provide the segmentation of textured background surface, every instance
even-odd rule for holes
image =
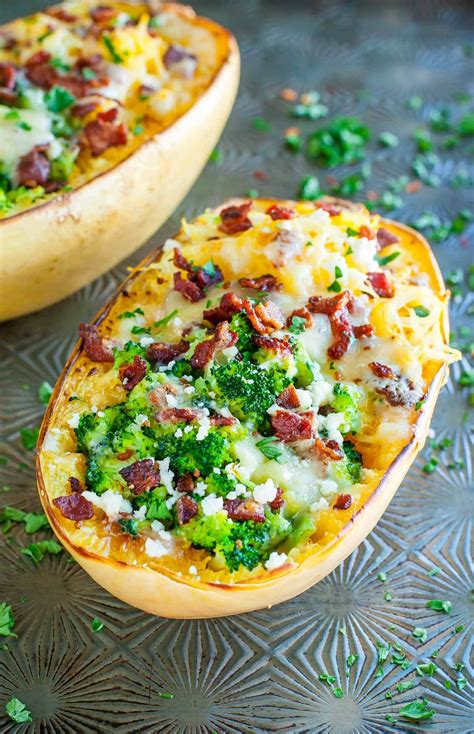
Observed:
[[[472,637],[472,577],[469,565],[473,510],[472,413],[468,413],[467,389],[458,388],[458,376],[468,366],[466,356],[442,393],[434,421],[435,436],[453,439],[437,470],[429,476],[421,471],[427,454],[419,458],[378,527],[340,568],[314,588],[291,602],[266,611],[220,620],[185,622],[153,618],[120,603],[96,585],[63,554],[45,559],[36,569],[18,550],[31,539],[20,529],[0,538],[0,598],[13,606],[18,636],[0,656],[0,732],[106,732],[191,734],[275,732],[371,733],[426,731],[466,733],[474,731],[471,672],[468,668],[469,642]],[[177,229],[180,215],[191,216],[226,197],[256,187],[260,193],[295,196],[301,175],[316,173],[324,184],[324,171],[282,149],[281,134],[293,122],[277,93],[283,86],[319,90],[332,115],[355,113],[370,125],[375,139],[382,129],[398,133],[402,144],[393,151],[371,145],[372,189],[383,190],[388,179],[407,173],[415,153],[410,133],[458,90],[473,89],[474,63],[472,47],[474,4],[431,0],[404,2],[277,2],[200,0],[195,8],[228,24],[236,32],[243,54],[243,76],[238,102],[220,145],[221,162],[210,164],[177,212],[132,261]],[[89,320],[121,280],[127,269],[123,264],[62,304],[2,327],[1,402],[2,429],[0,453],[9,459],[2,469],[0,504],[38,510],[33,471],[33,455],[22,448],[18,430],[39,424],[42,410],[36,396],[43,379],[53,383],[73,344],[78,321]],[[471,142],[470,158],[467,144],[443,154],[435,166],[442,184],[407,197],[395,216],[408,222],[427,209],[450,219],[472,199],[472,188],[453,189],[448,182],[462,167],[473,173]],[[434,247],[445,273],[472,260],[472,228]],[[404,723],[396,716],[403,703],[424,694],[438,713],[432,723],[422,726]],[[376,677],[376,642],[400,643],[411,664],[407,670],[386,663],[384,677]],[[3,705],[13,694],[26,703],[36,723],[17,725],[2,717]],[[473,295],[466,287],[452,307],[453,328],[470,325]],[[42,2],[0,0],[2,19],[40,7]],[[438,670],[433,678],[416,678],[414,664],[427,661],[439,649]],[[449,616],[425,609],[427,599],[451,599],[454,608]],[[336,699],[330,687],[317,679],[321,671],[334,675],[345,696]],[[455,663],[466,663],[467,688],[457,690]],[[253,117],[262,116],[273,124],[270,133],[259,132],[250,125]],[[408,111],[405,100],[416,93],[426,102],[422,111]],[[427,628],[428,640],[421,644],[411,634],[415,626]],[[396,683],[412,679],[417,688],[397,694]],[[94,635],[89,624],[94,616],[105,622],[102,632]],[[464,468],[452,471],[444,466],[455,458],[464,459]],[[351,653],[360,656],[348,675],[345,659]],[[269,174],[263,183],[252,177],[257,168]],[[321,124],[302,121],[301,128],[309,131]],[[380,570],[387,573],[387,583],[376,580]],[[396,725],[386,722],[387,713],[397,717]],[[172,699],[159,698],[162,691],[174,694]],[[440,570],[433,578],[427,574],[434,566]]]

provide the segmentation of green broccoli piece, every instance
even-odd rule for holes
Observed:
[[[211,369],[211,377],[209,389],[215,392],[217,401],[222,405],[226,405],[236,417],[245,422],[250,421],[256,426],[261,433],[267,434],[270,429],[270,424],[267,410],[275,401],[276,396],[291,382],[284,369],[274,366],[267,370],[261,369],[249,361],[233,361],[225,365],[215,366]]]
[[[244,359],[248,359],[250,356],[256,349],[253,339],[255,331],[247,316],[242,312],[238,312],[232,316],[230,323],[230,330],[238,335],[237,347]]]
[[[360,480],[362,465],[362,458],[360,453],[355,448],[351,441],[343,441],[343,448],[345,455],[343,460],[333,463],[333,474],[336,479],[349,485],[351,485],[359,482]]]
[[[147,508],[146,517],[147,520],[158,520],[165,524],[167,528],[174,524],[174,519],[173,512],[167,507],[165,502],[168,497],[167,488],[160,486],[138,497],[133,501],[138,508],[145,504]]]
[[[172,431],[161,435],[152,429],[144,427],[143,432],[147,435],[155,438],[153,453],[157,459],[161,460],[170,457],[170,469],[179,476],[199,470],[201,477],[206,477],[213,472],[214,466],[219,468],[233,461],[230,451],[231,442],[229,438],[229,432],[221,429],[211,428],[207,436],[201,441],[196,440],[197,428],[179,438],[175,437],[176,427],[174,425]]]
[[[320,377],[321,374],[319,365],[313,362],[310,358],[304,346],[293,336],[291,340],[296,370],[295,383],[298,388],[305,388]]]
[[[95,413],[83,413],[80,417],[78,425],[75,431],[77,442],[77,447],[79,451],[87,455],[91,454],[100,447],[105,447],[111,445],[115,433],[121,430],[130,420],[126,414],[124,408],[124,404],[118,404],[118,405],[106,408],[100,417]]]
[[[139,525],[138,521],[132,518],[127,519],[119,519],[119,524],[123,532],[127,533],[134,537],[138,536],[139,530]]]
[[[146,348],[141,346],[138,342],[128,341],[122,349],[116,349],[114,352],[114,368],[117,369],[124,364],[132,362],[135,356],[139,356],[146,359]]]
[[[334,393],[335,397],[331,404],[331,408],[338,413],[343,413],[345,416],[345,423],[341,427],[341,433],[345,434],[349,432],[355,433],[360,430],[361,422],[359,407],[360,395],[356,388],[336,383],[334,386]]]
[[[226,497],[229,492],[234,490],[237,482],[223,473],[215,473],[214,471],[206,478],[207,489],[207,493],[213,493],[219,496]]]

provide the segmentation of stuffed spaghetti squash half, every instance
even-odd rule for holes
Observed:
[[[121,2],[113,0],[72,0],[0,27],[0,238],[2,242],[1,320],[39,309],[65,297],[112,266],[146,240],[183,198],[207,160],[220,135],[234,101],[239,77],[239,57],[236,42],[230,33],[212,21],[196,16],[190,8],[174,3]]]
[[[39,491],[44,508],[59,539],[99,584],[130,604],[155,614],[172,617],[210,617],[254,610],[291,598],[326,575],[365,538],[385,509],[425,439],[436,398],[457,352],[448,347],[447,294],[428,244],[418,233],[392,221],[383,221],[360,206],[329,198],[316,203],[262,200],[235,200],[183,224],[179,234],[136,270],[93,324],[80,326],[81,340],[59,381],[41,430],[37,461]]]

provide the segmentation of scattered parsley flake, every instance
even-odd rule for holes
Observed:
[[[258,116],[252,119],[252,125],[254,129],[260,132],[269,132],[271,129],[271,124],[262,117]]]
[[[388,577],[386,572],[381,572],[377,575],[377,579],[381,582],[384,583],[387,581]]]
[[[67,89],[58,85],[54,85],[45,95],[44,99],[47,109],[54,113],[59,113],[63,111],[74,103],[76,99]]]
[[[412,701],[399,710],[399,715],[406,719],[415,721],[431,719],[435,714],[434,710],[429,708],[427,700],[423,698]]]
[[[430,458],[426,464],[422,467],[422,471],[426,474],[432,474],[436,469],[439,463],[439,460],[435,457],[430,457]]]
[[[463,690],[467,685],[467,681],[465,677],[462,676],[456,679],[456,685],[459,690]]]
[[[113,63],[118,64],[123,63],[124,59],[122,55],[118,53],[116,49],[112,40],[108,34],[103,34],[102,39],[105,46],[109,52]]]
[[[30,711],[26,707],[26,705],[17,698],[14,697],[9,700],[5,706],[5,710],[10,719],[17,723],[24,723],[33,721]]]
[[[21,548],[21,553],[29,558],[37,565],[42,561],[46,554],[50,554],[55,555],[60,553],[63,549],[55,540],[44,540],[37,543],[28,545],[28,546]]]
[[[221,160],[221,153],[217,147],[211,152],[209,159],[210,162],[217,163]]]
[[[359,656],[357,655],[350,654],[346,659],[346,664],[348,668],[350,668],[359,660]]]
[[[436,600],[431,600],[426,603],[426,608],[436,611],[445,613],[450,614],[452,610],[452,602],[448,600],[442,600],[434,599]]]
[[[418,317],[423,318],[427,317],[430,313],[430,310],[423,306],[414,306],[413,309],[415,313]]]
[[[294,334],[299,334],[304,331],[306,326],[306,322],[304,318],[297,316],[293,316],[289,327],[289,331]]]
[[[271,460],[275,460],[278,463],[286,463],[286,458],[280,444],[275,436],[270,436],[262,439],[255,444],[262,454]]]
[[[406,682],[401,682],[396,685],[396,687],[399,693],[401,693],[414,687],[414,682],[412,681],[404,681]]]
[[[337,293],[341,292],[342,288],[342,287],[338,280],[334,280],[328,287],[327,290],[333,292]]]
[[[22,444],[25,449],[29,451],[33,450],[35,447],[38,439],[39,433],[39,428],[25,428],[20,430],[20,435]]]
[[[359,236],[359,232],[350,227],[347,227],[346,232],[348,236],[355,237]]]
[[[399,140],[397,136],[390,132],[386,131],[379,134],[379,143],[383,146],[389,148],[394,148],[398,146]]]
[[[390,592],[386,592],[384,595],[384,597],[385,601],[389,602],[392,601],[392,594]]]
[[[14,617],[10,606],[5,603],[7,602],[0,602],[0,636],[7,637],[17,637],[13,630],[14,628]]]
[[[102,630],[104,626],[104,623],[99,620],[98,618],[94,618],[91,622],[91,627],[92,631],[96,633]]]
[[[417,110],[421,108],[423,104],[423,99],[419,96],[411,96],[407,101],[407,107],[413,110]]]
[[[38,399],[43,405],[48,405],[51,396],[53,391],[53,387],[45,380],[40,386],[38,390]]]
[[[427,676],[433,676],[437,669],[436,663],[431,662],[423,664],[418,664],[416,667],[416,671],[417,675],[421,677],[426,675]]]
[[[302,178],[299,185],[299,198],[306,200],[313,200],[319,198],[322,194],[319,181],[317,177],[309,175]]]
[[[336,698],[342,698],[344,694],[342,688],[338,687],[337,687],[333,689],[333,693]]]
[[[412,632],[413,636],[413,637],[418,639],[423,643],[427,641],[428,637],[427,631],[425,628],[419,627],[415,627]]]

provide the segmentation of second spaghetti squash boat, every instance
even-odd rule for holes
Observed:
[[[385,509],[425,439],[436,398],[457,352],[448,347],[447,294],[429,246],[418,233],[343,201],[326,199],[316,203],[262,200],[230,202],[183,224],[179,234],[139,267],[93,324],[81,326],[82,345],[78,345],[59,381],[41,431],[37,467],[41,499],[56,535],[93,578],[118,597],[146,611],[170,617],[204,617],[231,614],[260,608],[291,598],[326,575],[365,538]]]

